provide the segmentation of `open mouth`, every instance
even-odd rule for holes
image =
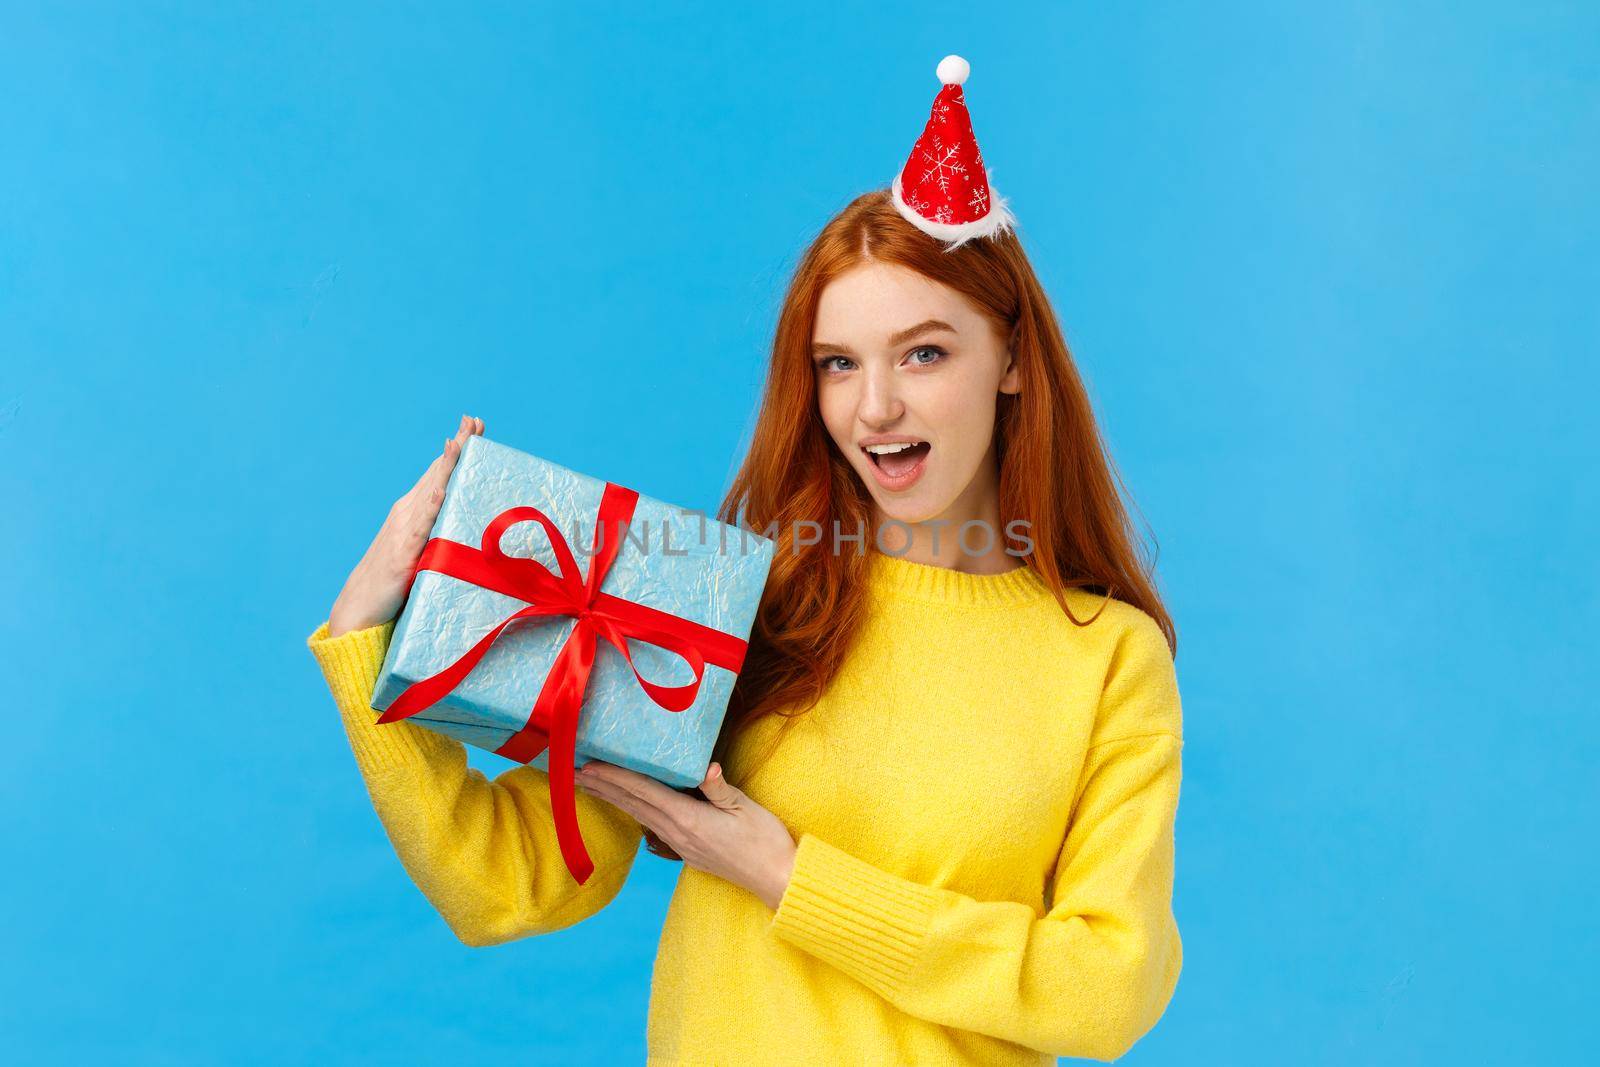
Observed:
[[[913,444],[902,444],[879,446],[864,449],[875,466],[891,478],[900,478],[915,469],[930,452],[932,446],[927,442],[917,442]]]

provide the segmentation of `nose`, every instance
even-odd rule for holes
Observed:
[[[867,367],[862,377],[863,391],[860,399],[858,413],[863,423],[877,428],[890,426],[904,413],[904,405],[898,393],[898,388],[892,368],[879,365]]]

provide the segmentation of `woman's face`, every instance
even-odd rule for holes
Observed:
[[[908,268],[872,260],[832,280],[821,293],[813,338],[813,356],[820,414],[833,440],[870,491],[883,519],[912,523],[942,518],[957,524],[994,513],[998,479],[994,433],[998,394],[1018,392],[1018,374],[1002,337],[963,295]],[[909,441],[916,446],[897,453],[873,455],[865,447],[903,446]]]

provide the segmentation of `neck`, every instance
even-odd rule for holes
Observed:
[[[914,522],[903,522],[899,529],[885,530],[882,540],[892,555],[904,560],[979,575],[1005,573],[1026,565],[1022,557],[1006,553],[1007,539],[1000,523],[997,446],[992,442],[989,451],[975,476],[964,491],[940,515]],[[891,520],[879,509],[875,509],[878,529]],[[910,531],[910,545],[901,551],[907,527]],[[969,527],[963,535],[963,524],[978,523]]]

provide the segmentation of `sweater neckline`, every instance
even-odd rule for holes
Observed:
[[[936,603],[970,605],[996,605],[1024,603],[1053,596],[1048,586],[1033,567],[1027,564],[998,574],[982,574],[959,571],[949,567],[917,562],[878,551],[869,552],[869,585],[879,592]]]

